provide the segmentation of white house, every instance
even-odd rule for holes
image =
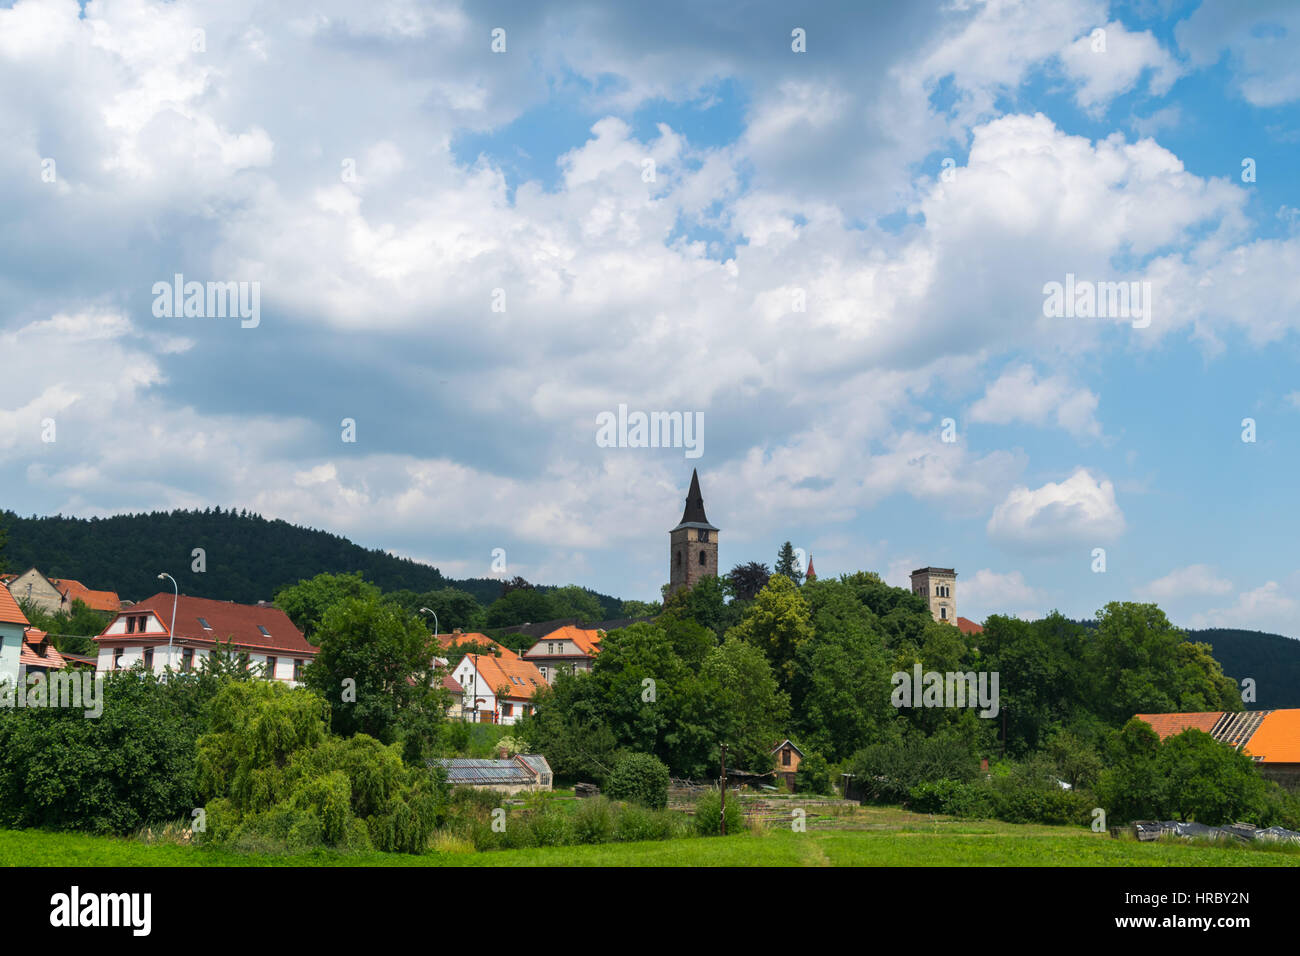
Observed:
[[[229,644],[231,650],[248,654],[251,665],[262,669],[264,676],[296,686],[301,680],[302,667],[318,653],[282,610],[266,604],[249,605],[161,592],[120,612],[95,639],[99,649],[96,670],[100,672],[129,669],[142,661],[147,669],[161,675],[168,666],[183,672],[196,668],[218,643]],[[170,631],[175,604],[175,634]],[[169,663],[169,636],[172,640]]]
[[[6,682],[15,689],[19,684],[21,660],[25,642],[25,634],[30,625],[28,620],[9,591],[0,585],[0,682]]]
[[[600,644],[605,632],[598,629],[585,629],[570,624],[546,634],[521,655],[525,660],[535,665],[548,683],[553,683],[557,674],[591,670],[594,657],[600,652]]]
[[[462,691],[462,717],[471,722],[513,724],[521,717],[533,711],[532,696],[547,682],[537,668],[508,649],[498,645],[499,656],[481,653],[467,653],[452,671],[451,676]]]

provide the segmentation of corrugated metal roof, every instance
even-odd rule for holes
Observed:
[[[446,772],[448,781],[454,784],[458,783],[484,785],[507,784],[528,784],[535,781],[536,775],[534,771],[514,760],[459,758],[438,758],[431,762],[442,767]]]

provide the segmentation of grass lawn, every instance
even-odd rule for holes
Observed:
[[[860,829],[830,828],[797,833],[785,828],[721,838],[691,838],[671,841],[411,856],[379,853],[345,854],[328,851],[297,855],[250,855],[172,844],[147,844],[131,839],[36,831],[0,830],[0,865],[12,866],[712,866],[1300,866],[1300,855],[1240,848],[1120,841],[1079,828],[945,820],[876,807],[880,819]]]

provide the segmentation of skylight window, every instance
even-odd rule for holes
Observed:
[[[212,628],[208,621],[203,617],[198,617],[199,622],[203,628],[208,630],[212,630]]]
[[[258,629],[263,636],[267,637],[271,636],[268,630],[262,625],[258,625]]]

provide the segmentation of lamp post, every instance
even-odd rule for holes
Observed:
[[[172,666],[172,647],[174,635],[176,614],[179,592],[177,583],[172,576],[164,572],[158,575],[159,580],[166,579],[170,580],[174,587],[174,596],[173,611],[168,645],[167,666],[170,670]]]
[[[438,628],[439,630],[438,619],[436,614],[437,613],[426,607],[422,607],[418,610],[422,613],[429,614],[433,616],[435,623],[435,629],[434,633],[435,639],[438,635]]]

